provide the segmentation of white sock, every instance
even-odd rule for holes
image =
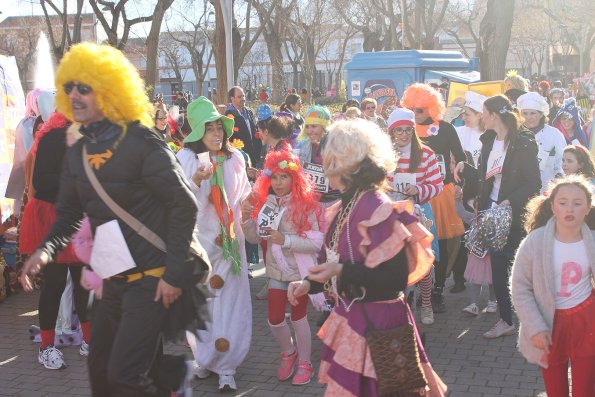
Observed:
[[[269,322],[268,322],[271,332],[279,344],[282,352],[289,355],[296,351],[291,337],[291,333],[288,325],[286,321],[283,321],[281,324],[273,325]]]
[[[304,360],[310,362],[311,356],[312,337],[311,332],[310,326],[306,315],[301,319],[296,321],[292,321],[292,323],[295,333],[297,348],[298,352],[299,360]]]

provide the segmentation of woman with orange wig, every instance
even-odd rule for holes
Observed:
[[[445,104],[440,92],[425,84],[416,83],[407,88],[402,99],[402,106],[415,112],[416,132],[423,142],[435,152],[443,179],[444,185],[443,192],[430,201],[436,220],[436,226],[439,242],[440,260],[435,263],[435,279],[433,297],[434,312],[441,312],[445,311],[442,295],[450,256],[447,247],[458,247],[459,243],[449,244],[448,239],[459,239],[464,233],[464,226],[455,209],[454,194],[455,190],[453,175],[447,166],[453,156],[456,162],[464,161],[466,158],[456,131],[452,125],[442,120],[445,110]]]
[[[288,302],[287,290],[290,282],[298,281],[308,275],[308,270],[317,264],[317,254],[323,243],[323,234],[319,229],[319,218],[321,210],[317,195],[310,180],[302,170],[299,158],[287,150],[269,151],[266,158],[263,170],[256,182],[253,192],[254,209],[244,208],[242,216],[243,220],[242,224],[246,240],[256,245],[260,239],[267,240],[267,260],[266,273],[269,278],[268,291],[268,321],[271,332],[281,347],[280,361],[276,377],[281,381],[287,380],[295,373],[291,384],[300,385],[309,383],[313,372],[311,361],[311,332],[307,317],[307,295],[300,296],[297,305],[291,306],[291,320],[295,333],[295,346],[292,340],[290,330],[285,318],[286,307]],[[312,303],[320,310],[324,305],[324,294],[311,295]]]

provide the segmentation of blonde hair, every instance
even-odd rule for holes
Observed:
[[[364,185],[377,186],[381,185],[383,181],[379,175],[394,171],[397,166],[398,157],[393,148],[389,135],[383,132],[375,123],[362,119],[353,119],[349,120],[343,120],[333,123],[330,127],[326,144],[322,152],[324,172],[329,176],[342,176],[350,185],[356,180],[355,176],[366,174],[367,179],[372,178],[372,180],[366,180]],[[365,168],[374,169],[378,172],[366,172]],[[363,181],[357,180],[358,184]]]
[[[347,119],[351,119],[360,118],[362,114],[362,113],[359,108],[354,107],[350,107],[345,111],[344,116]]]
[[[102,112],[106,119],[125,128],[128,123],[137,121],[149,128],[153,127],[153,117],[155,113],[155,108],[148,99],[144,84],[137,70],[122,52],[111,46],[86,42],[75,45],[64,55],[56,72],[55,84],[58,89],[56,96],[56,108],[69,119],[73,120],[72,107],[68,96],[62,88],[64,84],[75,81],[89,85],[96,94],[97,106]]]
[[[505,82],[509,82],[513,88],[521,90],[528,92],[529,90],[529,84],[528,80],[517,74],[509,76],[507,76],[504,80]]]
[[[553,211],[551,206],[560,188],[566,186],[575,186],[581,189],[586,195],[588,205],[592,208],[592,192],[593,186],[590,181],[580,174],[573,174],[551,181],[546,192],[542,195],[537,196],[533,198],[527,203],[525,214],[524,227],[528,234],[532,231],[545,225],[553,215]],[[595,229],[595,211],[591,210],[585,219],[585,221],[591,229]]]
[[[377,106],[377,101],[373,98],[364,98],[362,101],[360,106],[362,111],[365,110],[365,109],[368,104],[373,104],[371,105]]]

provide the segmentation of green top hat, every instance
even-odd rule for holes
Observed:
[[[220,115],[213,103],[205,97],[201,96],[189,104],[186,111],[189,124],[190,124],[192,131],[184,140],[185,143],[195,142],[200,140],[204,137],[205,131],[205,123],[221,120],[228,139],[233,133],[234,123],[233,119],[223,115]]]

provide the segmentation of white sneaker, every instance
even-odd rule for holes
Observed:
[[[488,300],[485,310],[488,313],[493,313],[497,312],[498,308],[497,301],[494,301]]]
[[[501,318],[490,330],[483,334],[484,338],[493,339],[504,336],[510,336],[516,334],[516,329],[514,325],[510,325],[503,320]]]
[[[431,307],[421,307],[421,320],[422,324],[427,325],[432,325],[434,322],[434,318],[433,311]]]
[[[190,361],[185,361],[186,366],[186,370],[184,379],[180,387],[177,391],[171,393],[171,397],[192,397],[193,393],[192,384],[192,379],[194,375],[194,364],[197,363],[194,360]]]
[[[477,316],[479,313],[479,309],[476,303],[473,303],[462,309],[462,311]]]
[[[212,372],[205,368],[200,366],[196,361],[193,361],[192,367],[192,371],[193,375],[200,379],[204,379],[208,378],[211,374],[211,373]]]
[[[236,391],[237,387],[233,375],[219,375],[219,391]]]
[[[53,346],[51,345],[44,349],[39,351],[38,362],[43,365],[46,369],[57,370],[64,369],[67,367],[64,361],[62,352]]]
[[[84,357],[88,357],[89,353],[89,345],[83,340],[80,346],[79,350],[79,354]]]

